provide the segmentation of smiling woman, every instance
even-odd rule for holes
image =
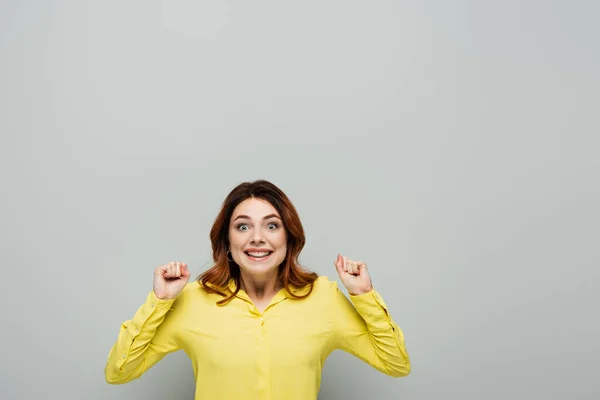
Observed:
[[[106,382],[113,384],[125,383],[137,378],[168,354],[182,349],[191,357],[196,379],[196,399],[266,399],[317,400],[320,384],[322,367],[329,354],[337,348],[350,353],[389,376],[400,377],[408,375],[411,369],[402,331],[393,320],[385,303],[373,287],[366,263],[349,259],[338,254],[334,262],[336,270],[349,295],[350,300],[337,288],[337,283],[304,268],[297,261],[306,241],[300,219],[292,203],[280,189],[267,180],[241,183],[226,197],[210,231],[214,265],[189,284],[190,273],[185,263],[173,262],[155,268],[153,289],[132,319],[122,323],[118,337],[109,354],[105,369]]]
[[[254,293],[257,289],[264,293],[264,289],[268,284],[267,292],[275,292],[283,287],[292,298],[309,296],[313,281],[319,276],[300,267],[298,257],[305,244],[304,230],[295,207],[283,191],[268,181],[260,180],[240,184],[227,196],[210,232],[210,237],[215,265],[197,279],[206,284],[206,291],[225,295],[219,304],[223,304],[236,296],[239,290],[244,290],[259,303],[260,294]],[[308,292],[299,295],[290,289],[292,285],[296,287],[308,287]],[[227,286],[232,279],[235,284],[235,291],[226,296]],[[267,256],[255,253],[268,252]]]

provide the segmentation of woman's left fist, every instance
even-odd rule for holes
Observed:
[[[342,282],[351,295],[359,295],[370,292],[373,288],[371,278],[368,272],[366,264],[361,261],[354,261],[342,256],[339,253],[334,263],[334,264]]]

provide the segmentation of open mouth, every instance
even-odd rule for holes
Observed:
[[[258,261],[268,259],[273,252],[271,251],[264,251],[262,252],[244,252],[250,259]]]

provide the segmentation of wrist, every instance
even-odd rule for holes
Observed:
[[[371,288],[365,289],[361,289],[353,291],[349,291],[349,294],[352,296],[361,296],[359,295],[367,294],[373,291],[373,286],[369,287]]]
[[[160,295],[155,291],[153,289],[153,293],[157,300],[163,301],[174,300],[177,296],[172,297],[164,294],[160,294]]]

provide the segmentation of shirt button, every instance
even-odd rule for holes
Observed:
[[[122,355],[122,359],[126,359],[126,355]]]

